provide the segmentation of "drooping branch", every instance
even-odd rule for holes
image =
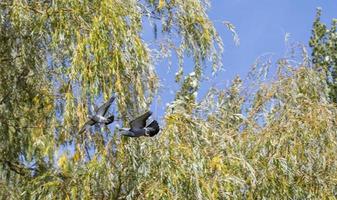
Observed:
[[[9,160],[4,159],[0,159],[0,163],[1,163],[9,168],[9,169],[17,174],[22,175],[20,176],[25,176],[33,174],[31,173],[37,170],[36,169],[31,167],[27,167],[19,163],[9,161]]]

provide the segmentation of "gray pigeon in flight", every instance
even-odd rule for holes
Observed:
[[[87,128],[96,124],[100,124],[103,123],[106,125],[107,125],[111,124],[114,120],[114,115],[112,115],[108,117],[105,116],[109,108],[113,102],[116,97],[114,96],[112,96],[108,101],[101,106],[95,110],[96,115],[88,115],[89,120],[85,123],[79,132],[80,133],[84,132]]]
[[[129,121],[130,128],[120,128],[121,134],[125,136],[132,137],[138,137],[143,136],[152,137],[156,135],[159,131],[160,129],[157,121],[155,120],[153,120],[150,124],[146,126],[146,120],[152,115],[152,111],[148,111],[143,114],[130,122]]]

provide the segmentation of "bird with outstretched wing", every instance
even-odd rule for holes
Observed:
[[[93,115],[88,115],[88,120],[82,127],[79,132],[80,133],[82,133],[90,127],[96,124],[103,124],[107,125],[111,124],[114,120],[114,115],[111,115],[108,117],[105,116],[110,107],[114,100],[115,100],[116,96],[112,96],[110,99],[101,106],[95,110],[95,114]]]
[[[153,120],[150,124],[146,126],[146,122],[148,118],[152,115],[152,111],[148,111],[134,119],[130,122],[129,123],[130,128],[120,128],[120,131],[121,135],[129,137],[138,137],[142,136],[151,137],[155,136],[160,130],[160,128],[157,121],[155,120]]]

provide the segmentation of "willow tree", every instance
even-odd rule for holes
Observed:
[[[139,153],[140,149],[152,147],[146,146],[146,141],[139,140],[131,141],[121,139],[106,128],[93,134],[89,132],[82,135],[77,134],[79,127],[86,121],[86,116],[93,106],[105,100],[113,93],[118,93],[117,106],[119,116],[125,123],[135,115],[149,108],[158,87],[158,79],[154,64],[156,57],[177,54],[179,59],[179,70],[177,74],[177,81],[182,83],[182,91],[177,95],[177,99],[190,99],[189,104],[193,105],[194,100],[193,92],[197,89],[204,67],[211,64],[215,71],[220,64],[222,43],[206,13],[210,2],[195,0],[150,0],[140,1],[130,0],[122,1],[116,0],[82,1],[69,0],[37,1],[6,0],[0,2],[0,81],[0,126],[1,138],[0,147],[1,177],[0,192],[2,197],[23,198],[132,198],[141,195],[139,188],[141,180],[153,166],[140,165],[146,156]],[[152,48],[141,37],[145,23],[152,24],[156,33],[160,33],[161,40]],[[184,56],[192,56],[194,63],[194,75],[181,79],[184,73],[183,64]],[[187,104],[183,104],[180,109],[191,110]],[[143,182],[151,187],[151,182]],[[192,90],[188,85],[192,83]]]

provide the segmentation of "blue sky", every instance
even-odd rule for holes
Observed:
[[[251,66],[258,57],[266,53],[272,53],[275,58],[284,56],[286,50],[285,37],[286,33],[290,33],[290,40],[294,42],[300,42],[307,45],[311,34],[311,30],[317,7],[322,7],[322,21],[330,25],[333,18],[337,18],[337,0],[254,0],[212,0],[211,7],[208,13],[224,43],[223,63],[225,71],[220,73],[210,81],[203,82],[198,98],[202,97],[210,86],[215,85],[222,87],[226,86],[237,75],[245,77]],[[174,99],[175,92],[179,87],[173,82],[175,71],[167,71],[168,62],[165,61],[155,65],[163,86],[160,90],[159,95],[161,98],[161,102],[154,102],[153,108],[156,117],[161,116],[165,109],[165,105]],[[229,21],[235,26],[240,38],[240,45],[236,47],[231,33],[222,22]],[[144,34],[146,38],[153,38],[153,31],[151,30]],[[189,69],[193,66],[188,66],[190,62],[186,62],[185,68]],[[174,59],[173,60],[173,65],[177,64]]]
[[[231,22],[235,25],[240,38],[240,45],[236,47],[232,41],[231,34],[225,29],[221,23],[214,22],[223,39],[225,46],[225,51],[223,57],[223,61],[226,71],[224,78],[232,79],[235,74],[245,75],[256,58],[261,55],[268,52],[273,53],[277,56],[282,56],[286,50],[284,39],[286,33],[290,33],[291,40],[307,44],[311,34],[311,30],[317,7],[323,8],[322,17],[322,21],[330,24],[332,19],[337,17],[337,0],[277,0],[214,0],[209,14],[212,20],[227,20]]]

